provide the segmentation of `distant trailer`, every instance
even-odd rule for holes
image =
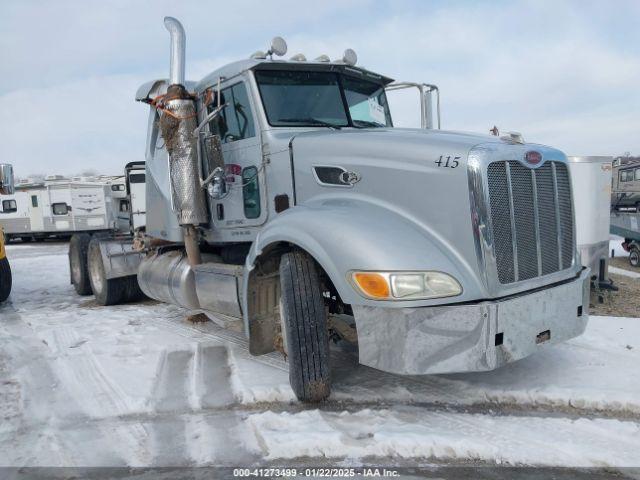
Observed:
[[[629,252],[629,261],[632,266],[636,267],[640,267],[640,213],[612,211],[610,220],[611,224],[610,229],[611,233],[624,238],[622,245],[625,251]]]
[[[18,237],[24,241],[39,240],[52,237],[70,237],[74,232],[109,230],[115,228],[117,219],[116,213],[112,205],[112,196],[109,186],[103,181],[82,181],[51,177],[42,182],[17,185],[14,195],[0,195],[0,223],[3,227],[7,241]]]

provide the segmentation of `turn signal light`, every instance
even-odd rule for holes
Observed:
[[[362,272],[353,273],[353,279],[364,294],[372,298],[379,299],[387,299],[390,295],[389,285],[387,279],[382,275],[378,273]]]

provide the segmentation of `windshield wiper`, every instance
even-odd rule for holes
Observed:
[[[367,128],[371,127],[376,128],[383,128],[387,126],[373,121],[372,121],[353,119],[352,122],[353,122],[353,126],[357,128]]]
[[[309,117],[310,118],[281,118],[277,120],[278,122],[299,123],[303,123],[312,126],[323,126],[338,130],[343,126],[333,124],[325,121]]]

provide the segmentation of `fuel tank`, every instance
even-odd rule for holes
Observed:
[[[184,250],[174,250],[163,253],[155,253],[144,258],[140,264],[137,277],[141,290],[149,297],[159,301],[176,305],[192,310],[200,309],[200,305],[197,297],[194,273],[189,264]],[[216,260],[217,256],[213,256],[204,256],[210,261]]]

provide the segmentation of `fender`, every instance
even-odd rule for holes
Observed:
[[[349,304],[363,306],[383,306],[387,308],[398,308],[448,304],[476,300],[484,296],[484,289],[474,268],[466,263],[452,245],[445,245],[427,226],[421,225],[399,212],[382,203],[376,203],[375,199],[350,196],[339,198],[333,197],[313,200],[287,210],[266,225],[257,236],[247,257],[243,279],[242,305],[246,332],[250,331],[248,301],[250,289],[250,274],[258,257],[271,245],[281,242],[288,242],[304,250],[314,258],[330,278],[343,301]],[[350,283],[350,272],[354,270],[404,271],[435,270],[445,272],[455,277],[463,287],[463,293],[455,298],[424,300],[384,301],[371,300],[360,295]]]

